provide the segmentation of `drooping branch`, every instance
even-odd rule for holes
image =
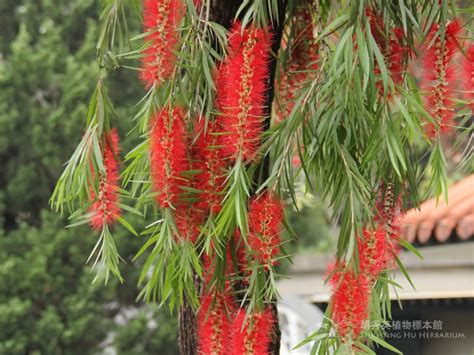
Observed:
[[[271,117],[271,109],[274,96],[274,84],[277,61],[277,55],[280,47],[286,6],[286,0],[279,0],[278,8],[279,10],[278,18],[270,29],[273,33],[272,54],[271,58],[267,65],[269,66],[269,77],[265,96],[264,131],[270,129]],[[188,304],[184,303],[180,310],[179,319],[180,323],[179,330],[180,354],[184,355],[193,355],[197,353],[196,328],[196,317],[192,308]],[[229,1],[221,0],[210,0],[209,20],[217,23],[230,30],[238,9],[243,1],[239,0],[233,0]],[[269,353],[274,354],[279,354],[281,333],[277,321],[272,332],[272,342],[270,345]],[[261,163],[260,173],[254,184],[258,185],[268,178],[270,165],[269,156],[265,156]],[[271,308],[274,319],[278,319],[277,307],[274,303]]]

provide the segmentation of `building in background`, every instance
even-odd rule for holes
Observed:
[[[393,318],[392,329],[387,330],[387,341],[396,347],[405,354],[429,355],[460,354],[474,354],[474,238],[474,174],[449,187],[448,192],[448,202],[431,200],[422,203],[419,210],[414,209],[407,212],[402,223],[404,237],[420,250],[423,256],[422,260],[410,252],[404,250],[399,257],[405,266],[416,289],[412,287],[400,270],[395,271],[395,281],[403,287],[391,293]],[[288,278],[279,282],[279,290],[283,297],[297,297],[324,310],[330,297],[330,290],[324,283],[326,266],[332,259],[333,255],[307,254],[296,256]],[[389,350],[377,349],[378,354],[392,354]],[[295,351],[290,354],[306,354],[301,351]]]

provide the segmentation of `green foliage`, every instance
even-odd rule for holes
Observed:
[[[170,355],[179,354],[177,342],[176,323],[164,315],[162,311],[157,311],[152,308],[146,310],[140,311],[124,326],[118,327],[116,337],[113,342],[114,347],[119,355],[152,354],[168,354]]]
[[[318,196],[309,198],[309,201],[305,201],[303,205],[299,206],[299,211],[293,210],[289,211],[287,219],[297,237],[296,240],[289,236],[292,247],[285,247],[289,253],[296,252],[315,251],[327,253],[333,251],[334,243],[333,232],[330,228],[330,219],[329,212],[321,199]]]
[[[135,268],[131,265],[123,270],[129,283],[124,286],[115,281],[110,283],[105,287],[99,283],[92,283],[94,276],[90,268],[84,265],[85,259],[96,240],[87,227],[73,229],[64,229],[63,219],[50,212],[42,212],[40,227],[31,227],[23,223],[18,229],[7,234],[0,231],[0,353],[11,354],[29,353],[48,354],[79,354],[100,352],[108,335],[114,334],[113,341],[109,346],[115,347],[119,354],[162,353],[175,348],[176,338],[176,320],[163,312],[134,303],[137,295],[136,284],[138,275]],[[140,243],[126,235],[121,235],[121,251],[129,262]],[[116,315],[131,309],[138,314],[123,323],[116,323],[113,319]],[[147,328],[147,321],[154,326]],[[147,352],[137,351],[141,349]]]
[[[35,6],[26,1],[24,6],[12,6],[12,10],[24,11],[20,22],[18,35],[11,44],[10,54],[0,64],[0,159],[2,163],[0,174],[1,189],[5,191],[4,202],[9,207],[5,214],[5,222],[8,228],[14,227],[19,219],[35,223],[39,222],[39,212],[45,206],[51,192],[52,183],[60,171],[69,151],[77,142],[77,135],[87,110],[86,102],[93,84],[96,73],[91,60],[86,60],[93,49],[92,34],[97,28],[92,21],[85,27],[89,30],[82,33],[83,38],[77,37],[74,43],[75,49],[73,53],[64,38],[64,32],[78,33],[78,28],[69,24],[62,27],[60,22],[54,22],[55,14],[59,17],[61,7],[57,7],[49,13],[29,11]],[[32,24],[38,22],[41,27],[32,29]],[[80,21],[75,26],[83,26],[84,22]],[[83,15],[78,11],[78,16]]]
[[[103,304],[107,300],[105,290],[91,283],[92,277],[88,269],[84,267],[84,255],[93,246],[93,240],[87,230],[65,230],[61,219],[46,211],[41,217],[41,227],[33,227],[23,224],[16,230],[8,234],[2,233],[0,237],[0,314],[0,352],[9,354],[30,353],[45,353],[52,354],[68,349],[69,353],[88,353],[96,351],[113,324],[107,316],[107,311]]]

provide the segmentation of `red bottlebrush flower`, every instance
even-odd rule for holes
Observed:
[[[232,325],[233,333],[233,341],[231,353],[237,355],[265,355],[269,354],[269,346],[271,342],[272,327],[275,322],[271,308],[267,307],[263,312],[257,312],[251,315],[251,321],[249,322],[250,319],[245,320],[246,315],[244,309],[239,309],[239,310]]]
[[[392,255],[397,254],[400,250],[399,240],[401,235],[401,230],[402,206],[402,199],[400,195],[395,199],[393,186],[389,185],[382,196],[380,193],[377,204],[377,213],[375,221],[378,225],[383,227],[390,245],[390,251]],[[388,266],[392,266],[389,261]],[[393,256],[391,260],[393,263]]]
[[[195,243],[200,234],[200,227],[204,220],[204,215],[199,211],[195,209],[193,205],[189,205],[187,206],[181,206],[177,207],[174,216],[176,225],[178,232],[176,239],[182,241],[186,240]]]
[[[248,278],[250,275],[250,271],[248,267],[248,261],[246,247],[244,239],[241,236],[241,232],[237,229],[234,234],[233,242],[234,250],[235,255],[237,264],[237,269],[236,271],[233,264],[232,267],[233,274],[239,273],[242,278],[240,281],[244,284],[248,284]]]
[[[370,8],[366,8],[365,12],[368,19],[372,36],[375,42],[383,53],[386,49],[388,41],[385,35],[385,24],[383,20],[383,16],[379,13]]]
[[[357,241],[359,256],[359,263],[361,272],[365,273],[369,280],[373,281],[385,270],[395,266],[395,255],[399,253],[400,249],[399,241],[401,228],[399,221],[400,214],[398,213],[392,218],[386,218],[383,222],[379,222],[374,230],[366,228],[363,232],[363,237],[358,237]]]
[[[249,234],[247,238],[248,243],[251,250],[258,262],[268,268],[276,263],[275,257],[279,254],[281,224],[284,216],[283,211],[283,207],[281,201],[266,192],[257,198],[253,198],[250,202],[249,207]]]
[[[200,298],[200,306],[197,317],[198,331],[199,354],[221,354],[223,355],[228,354],[231,348],[232,336],[232,321],[235,311],[235,305],[231,295],[219,293],[205,294]]]
[[[347,338],[356,339],[363,329],[364,321],[368,319],[369,300],[370,296],[369,282],[366,276],[362,273],[357,274],[352,270],[347,269],[342,271],[342,267],[340,271],[336,269],[332,271],[333,273],[330,282],[333,292],[331,299],[332,313],[332,318],[335,324],[336,329],[342,338]],[[341,267],[336,262],[336,267]]]
[[[101,146],[103,163],[105,169],[105,173],[99,172],[99,184],[97,197],[93,188],[90,189],[90,195],[93,203],[89,210],[92,214],[91,225],[94,230],[101,230],[104,224],[111,225],[115,222],[120,215],[120,208],[118,204],[119,196],[118,190],[119,186],[119,165],[118,161],[119,147],[119,137],[116,129],[112,129],[111,131],[104,135]]]
[[[466,55],[463,59],[462,68],[462,88],[464,95],[466,101],[472,112],[474,112],[474,42],[466,51]]]
[[[242,29],[240,23],[235,23],[229,35],[229,55],[219,70],[219,77],[216,81],[217,91],[217,102],[221,115],[218,121],[221,126],[221,150],[223,158],[237,159],[240,155],[245,162],[254,159],[261,140],[265,111],[266,83],[269,75],[268,66],[271,39],[269,34],[263,29],[252,27]]]
[[[312,11],[311,6],[303,6],[298,9],[295,20],[296,31],[295,34],[295,41],[291,53],[291,61],[294,65],[293,69],[298,71],[296,77],[297,81],[300,82],[308,80],[307,73],[301,71],[317,70],[318,66],[317,60],[319,59],[318,48],[319,46],[316,40],[316,25],[315,20],[312,15]]]
[[[395,262],[394,255],[400,254],[401,249],[400,240],[403,238],[401,232],[402,228],[401,225],[402,213],[398,212],[395,218],[391,222],[391,223],[385,226],[386,228],[387,236],[389,237],[390,247],[390,251],[392,256],[389,260],[388,267],[395,267]]]
[[[389,70],[391,78],[395,85],[400,85],[403,80],[404,73],[406,69],[406,61],[410,52],[409,48],[403,44],[404,36],[403,28],[396,28],[390,29],[388,34],[386,34],[385,26],[382,15],[369,8],[365,10],[369,20],[371,33],[385,60],[388,71]],[[378,62],[375,62],[374,74],[378,75],[381,73]],[[376,85],[380,93],[383,94],[383,83],[379,80]]]
[[[188,169],[188,163],[186,153],[186,134],[183,119],[184,114],[180,108],[174,108],[171,113],[168,109],[164,109],[151,120],[150,145],[150,164],[151,176],[153,184],[153,190],[159,194],[156,197],[157,201],[161,207],[166,208],[174,205],[179,201],[180,185],[184,185],[184,179],[181,174]]]
[[[426,41],[428,43],[432,43],[431,47],[425,49],[423,56],[423,64],[424,70],[421,87],[425,94],[425,107],[436,122],[436,124],[428,122],[426,126],[426,132],[429,137],[433,137],[438,131],[445,132],[449,132],[453,114],[453,94],[456,77],[454,59],[458,51],[458,37],[461,31],[461,26],[459,20],[454,20],[447,25],[444,40],[437,33],[439,29],[439,25],[434,25],[431,29]]]
[[[201,191],[199,194],[199,201],[195,204],[197,209],[216,215],[221,210],[221,203],[223,198],[222,193],[225,182],[225,171],[226,165],[225,161],[221,158],[218,147],[218,139],[216,123],[210,120],[206,132],[204,129],[204,120],[202,120],[198,132],[199,136],[194,148],[195,170],[201,171],[195,177],[195,188]]]
[[[394,84],[397,85],[401,84],[403,80],[403,76],[406,68],[405,64],[407,58],[409,54],[409,48],[403,45],[403,41],[404,35],[402,28],[394,28],[393,31],[393,36],[389,42],[389,47],[387,57],[387,66]]]
[[[386,270],[389,265],[393,265],[391,261],[393,257],[391,240],[388,239],[387,232],[384,227],[384,225],[380,225],[374,230],[364,229],[363,234],[363,238],[358,237],[357,241],[359,254],[359,262],[360,270],[372,281],[376,279],[382,271]]]
[[[311,14],[311,6],[299,6],[294,17],[290,25],[295,28],[294,33],[294,41],[291,46],[289,58],[285,68],[280,68],[279,80],[276,84],[277,90],[277,101],[275,106],[276,112],[276,123],[280,122],[284,119],[289,116],[299,95],[305,83],[311,81],[318,66],[318,46],[315,35],[315,22]],[[282,46],[287,47],[286,39],[284,39]]]
[[[160,84],[171,76],[175,66],[176,56],[173,52],[176,48],[178,41],[178,27],[184,15],[184,6],[181,0],[145,0],[143,9],[144,25],[144,31],[151,33],[144,38],[150,44],[144,51],[144,57],[142,58],[143,68],[140,74],[141,80],[145,83],[147,88],[152,87],[155,83]]]

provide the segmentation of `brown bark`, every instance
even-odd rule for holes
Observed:
[[[178,320],[179,324],[179,344],[180,354],[185,355],[197,355],[197,327],[196,316],[193,310],[185,298],[179,312],[179,316]]]
[[[179,346],[181,355],[197,355],[197,332],[196,315],[190,305],[185,300],[179,312]],[[210,0],[210,20],[218,23],[228,29],[231,27],[233,20],[242,0]],[[265,131],[270,128],[270,122],[271,109],[274,96],[274,83],[276,67],[276,58],[272,57],[268,64],[270,74],[266,96],[266,119],[264,125]],[[280,47],[281,38],[283,29],[284,17],[286,6],[286,0],[279,0],[279,15],[278,23],[273,24],[273,37],[272,52],[277,54]],[[280,348],[281,332],[277,321],[272,332],[272,342],[269,348],[269,353],[275,355],[279,354]],[[269,158],[267,155],[262,161],[259,177],[257,182],[260,183],[267,179],[269,172]],[[278,320],[278,313],[275,299],[272,309],[274,319]]]

